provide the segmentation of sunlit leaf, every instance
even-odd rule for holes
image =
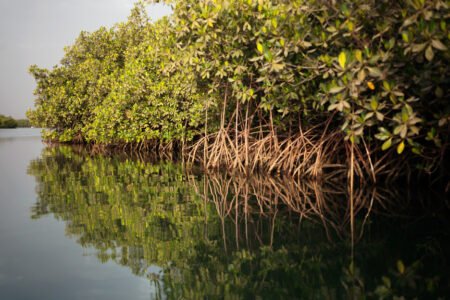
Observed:
[[[356,50],[355,53],[355,58],[360,62],[362,62],[362,51],[360,50]]]
[[[433,39],[431,43],[434,48],[442,51],[446,51],[447,49],[447,48],[440,40],[434,39]]]
[[[428,43],[422,43],[420,44],[416,44],[412,45],[412,51],[415,52],[421,52],[426,48],[427,44]]]
[[[329,90],[330,95],[331,94],[335,94],[339,93],[345,89],[345,86],[340,86],[342,87],[334,87]]]
[[[263,49],[264,49],[262,44],[258,42],[257,43],[257,48],[258,52],[262,53],[261,54],[263,53]]]
[[[384,151],[390,148],[392,144],[392,139],[388,139],[388,140],[384,142],[382,146],[382,150]]]
[[[397,148],[397,153],[400,154],[404,151],[405,147],[405,145],[403,141],[400,143],[399,144]]]
[[[338,59],[340,67],[341,66],[344,70],[345,68],[347,59],[346,54],[345,52],[341,52],[339,55]]]

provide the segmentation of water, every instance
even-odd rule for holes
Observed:
[[[167,162],[153,162],[148,158],[90,155],[81,149],[64,146],[47,148],[40,142],[39,130],[30,129],[0,130],[0,299],[298,299],[352,299],[403,296],[435,299],[449,295],[449,233],[448,202],[442,194],[419,190],[410,191],[409,198],[405,191],[379,187],[357,191],[354,245],[350,233],[350,217],[345,187],[340,187],[338,181],[323,185],[258,176],[247,179],[222,175],[206,175],[196,172],[186,172],[179,164]]]
[[[38,159],[44,147],[40,140],[39,129],[0,130],[0,299],[149,299],[149,294],[153,291],[145,278],[131,275],[128,270],[112,262],[101,264],[96,257],[96,249],[89,247],[84,248],[79,245],[76,238],[66,236],[66,224],[49,215],[36,219],[30,218],[33,214],[32,209],[36,204],[37,199],[35,178],[27,174],[27,170],[32,160]]]

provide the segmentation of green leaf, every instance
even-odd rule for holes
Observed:
[[[406,123],[408,121],[409,117],[408,111],[406,109],[402,109],[401,118],[402,122]]]
[[[407,44],[409,41],[409,37],[407,32],[403,32],[402,34],[402,38]]]
[[[273,58],[273,54],[272,56],[271,50],[270,52],[267,48],[264,51],[264,56],[267,61],[271,62]]]
[[[354,263],[355,262],[351,261],[348,268],[350,274],[353,275],[355,272],[355,268]]]
[[[383,152],[384,151],[390,148],[392,144],[392,139],[393,138],[389,139],[383,143],[382,148]]]
[[[397,153],[400,154],[404,151],[405,147],[405,145],[403,141],[398,145],[397,149]]]
[[[404,274],[405,270],[405,268],[404,263],[400,260],[398,260],[397,263],[397,268],[400,274]]]
[[[378,103],[377,99],[373,98],[372,99],[370,103],[371,108],[374,110],[376,110],[378,107]]]
[[[418,148],[414,147],[412,150],[413,153],[419,155],[421,154],[421,150]]]
[[[341,52],[339,55],[338,59],[339,63],[340,66],[344,69],[345,69],[346,63],[347,57],[346,59],[346,54],[345,52]]]
[[[442,88],[438,87],[436,87],[435,92],[436,97],[441,98],[444,96],[444,92]]]
[[[345,89],[345,86],[341,87],[343,86],[339,87],[334,87],[329,90],[330,95],[331,94],[335,94],[339,93]]]
[[[381,77],[382,75],[382,73],[380,69],[376,67],[369,67],[367,68],[368,70],[370,75],[374,77]]]
[[[385,276],[383,276],[382,279],[384,286],[385,286],[389,288],[390,288],[392,284],[391,285],[391,281],[390,278],[389,278]]]
[[[276,19],[272,19],[271,22],[273,27],[276,28],[278,27],[277,20]]]

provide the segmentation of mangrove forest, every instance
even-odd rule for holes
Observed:
[[[50,142],[88,144],[98,151],[121,150],[182,158],[185,162],[203,165],[207,169],[225,169],[244,174],[256,172],[279,173],[296,177],[325,178],[341,175],[369,182],[415,176],[431,175],[435,178],[447,178],[450,119],[449,82],[449,3],[443,0],[333,0],[200,0],[170,0],[164,2],[172,7],[172,15],[152,22],[147,15],[148,0],[137,3],[126,22],[118,23],[110,28],[103,27],[93,32],[82,32],[73,44],[65,48],[65,54],[58,65],[49,70],[33,66],[29,69],[37,82],[35,108],[27,113],[33,126],[45,128],[44,138]]]
[[[450,24],[450,1],[444,0],[147,0],[95,1],[66,0],[61,6],[73,16],[62,25],[77,24],[74,39],[64,50],[58,63],[49,69],[34,64],[28,68],[35,81],[34,106],[26,114],[32,128],[0,129],[0,299],[91,299],[102,300],[125,299],[448,299],[450,292]],[[46,31],[52,40],[27,40],[20,46],[31,45],[36,53],[57,44],[59,38]],[[96,19],[94,30],[78,32],[86,20],[99,17],[99,12],[118,23],[98,28],[109,19]],[[0,115],[0,127],[15,127],[19,125],[13,118]],[[67,16],[47,3],[48,9],[61,20]],[[91,14],[82,23],[75,11]],[[64,26],[58,33],[70,36],[70,26]],[[33,17],[44,19],[41,11],[33,11]]]
[[[15,119],[9,116],[7,116],[0,114],[0,128],[9,128],[26,127],[30,127],[30,122],[26,119]]]
[[[137,3],[127,21],[108,28],[103,27],[93,32],[82,32],[73,44],[67,47],[60,64],[49,70],[33,66],[29,69],[37,82],[35,108],[27,113],[34,126],[46,128],[45,138],[50,141],[93,144],[99,149],[115,148],[182,156],[187,161],[201,163],[208,169],[223,168],[248,174],[256,170],[305,177],[321,178],[326,174],[355,174],[360,178],[375,181],[377,177],[392,178],[415,174],[440,174],[447,160],[450,121],[449,82],[449,3],[441,0],[403,0],[399,1],[347,0],[330,1],[312,0],[281,1],[243,0],[224,1],[220,0],[167,0],[174,13],[152,23],[146,15],[146,2]]]

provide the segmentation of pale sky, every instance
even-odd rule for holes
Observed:
[[[34,101],[33,91],[35,87],[34,79],[28,73],[28,67],[33,64],[46,68],[50,68],[58,63],[63,56],[63,47],[71,44],[82,30],[93,31],[102,26],[111,26],[115,23],[126,20],[132,7],[136,0],[0,0],[0,114],[10,115],[16,118],[23,118],[27,109],[33,107]],[[170,13],[170,8],[159,4],[149,6],[149,16],[154,20]]]

